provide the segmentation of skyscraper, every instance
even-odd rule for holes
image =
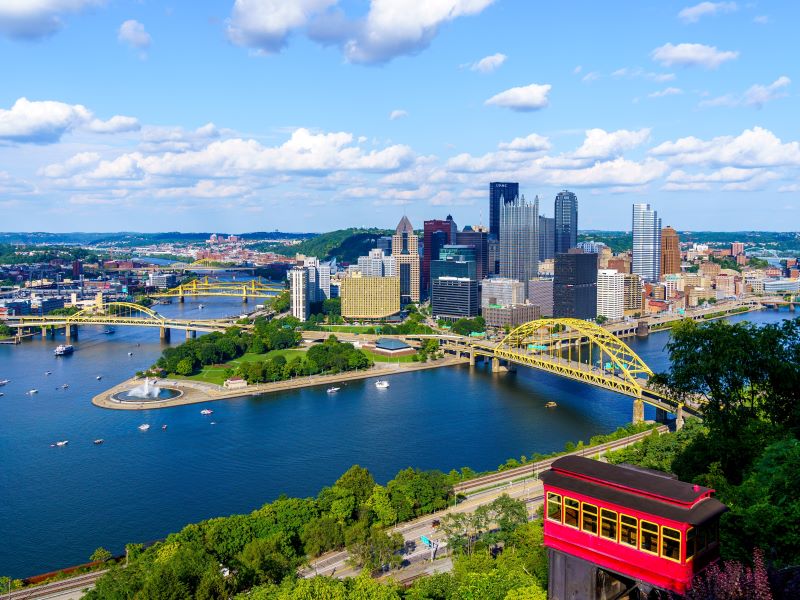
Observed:
[[[539,238],[538,234],[539,222],[538,216],[539,202],[537,195],[533,203],[526,202],[524,197],[503,205],[500,212],[500,273],[502,277],[519,280],[525,283],[538,275],[538,266]]]
[[[309,310],[310,306],[308,293],[309,281],[309,270],[303,267],[298,266],[289,270],[288,273],[290,284],[291,301],[290,303],[292,316],[302,321],[308,320],[309,315]]]
[[[673,274],[677,274],[681,272],[681,257],[679,237],[676,231],[672,227],[668,226],[661,230],[661,238],[660,251],[661,255],[660,262],[660,275]]]
[[[632,273],[638,274],[645,281],[654,282],[658,281],[661,263],[660,259],[661,245],[661,221],[658,217],[657,212],[648,204],[634,204],[632,226],[633,240]]]
[[[556,195],[555,200],[554,214],[555,222],[555,254],[564,253],[577,246],[578,218],[578,200],[575,194],[564,189]]]
[[[431,261],[431,312],[434,317],[452,319],[477,316],[479,310],[478,297],[478,283],[476,272],[475,250],[472,246],[456,245],[447,245],[441,249],[439,260]]]
[[[439,256],[439,251],[444,245],[456,243],[457,226],[454,221],[451,215],[448,215],[446,220],[441,220],[437,219],[424,221],[423,232],[424,252],[422,258],[422,266],[421,270],[423,290],[429,293],[430,281],[430,264],[432,260],[438,260]]]
[[[489,275],[489,269],[488,234],[484,231],[477,231],[466,225],[463,231],[457,232],[455,244],[471,246],[475,249],[475,257],[478,281],[480,281]]]
[[[597,315],[602,316],[610,320],[619,320],[623,319],[625,292],[625,275],[614,270],[606,269],[602,269],[597,272]]]
[[[571,252],[556,254],[553,293],[554,300],[553,313],[555,318],[595,319],[597,306],[597,255],[584,253],[578,249]]]
[[[546,217],[539,215],[539,261],[553,259],[555,255],[555,219]]]
[[[418,236],[414,232],[413,228],[407,217],[403,216],[396,229],[395,233],[392,237],[392,251],[400,277],[400,289],[401,303],[413,302],[418,303],[420,299],[420,259],[418,250],[419,244]]]
[[[501,197],[503,203],[513,203],[519,196],[519,183],[513,182],[490,182],[490,236],[498,240],[501,234],[500,227]]]

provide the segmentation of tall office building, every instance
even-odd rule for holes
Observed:
[[[660,275],[677,274],[681,272],[681,257],[679,237],[676,231],[672,227],[668,226],[661,230],[660,261]]]
[[[386,256],[380,248],[371,249],[368,255],[359,257],[357,261],[358,269],[363,276],[369,277],[396,276],[396,262],[394,257],[390,255]]]
[[[304,267],[297,266],[288,271],[288,275],[290,283],[290,304],[292,316],[302,321],[308,320],[310,307],[309,296],[309,271]]]
[[[610,320],[619,320],[623,319],[624,309],[625,275],[614,270],[606,269],[602,269],[597,272],[597,315],[602,316]]]
[[[475,230],[467,225],[462,232],[457,232],[455,243],[459,245],[464,245],[473,247],[475,251],[476,270],[478,282],[489,276],[489,265],[488,236],[487,232]]]
[[[557,254],[555,260],[555,270],[553,288],[554,304],[553,309],[554,317],[561,318],[594,319],[596,315],[597,305],[597,255],[584,253],[578,250],[574,250],[568,253]]]
[[[519,280],[525,283],[538,275],[539,245],[539,220],[538,215],[539,203],[538,195],[532,203],[528,202],[522,197],[511,203],[503,204],[500,211],[500,273],[502,277]]]
[[[501,205],[514,202],[519,196],[519,183],[515,182],[490,182],[490,236],[498,240],[501,236],[500,223]]]
[[[661,246],[661,221],[658,217],[657,212],[648,204],[634,204],[632,224],[633,240],[632,273],[638,274],[645,281],[654,282],[658,281],[661,264],[660,258]]]
[[[440,251],[438,260],[431,261],[431,313],[436,318],[457,319],[477,316],[479,311],[477,269],[475,257],[476,253],[472,246],[460,245],[446,245]]]
[[[421,272],[423,289],[429,292],[430,274],[430,265],[432,260],[438,260],[439,256],[439,251],[444,245],[456,243],[457,226],[450,214],[445,220],[441,220],[437,219],[424,221],[423,230],[423,234],[424,250],[422,258],[422,267]]]
[[[375,277],[364,276],[357,271],[343,278],[340,283],[341,311],[343,317],[358,319],[382,319],[398,313],[400,309],[400,280],[399,276]]]
[[[395,259],[400,279],[400,297],[403,304],[411,302],[418,303],[420,299],[420,270],[419,241],[408,218],[404,215],[397,227],[392,239],[392,254]]]
[[[624,311],[641,312],[643,304],[642,285],[640,277],[634,274],[623,273],[624,277],[624,294],[623,307]]]
[[[330,298],[330,287],[331,263],[321,263],[317,257],[303,257],[303,267],[308,271],[308,300],[310,304],[318,303]]]
[[[546,217],[539,215],[539,262],[543,261],[553,259],[555,255],[555,219]]]
[[[528,295],[528,300],[530,303],[538,306],[542,317],[553,317],[554,291],[554,283],[553,279],[536,278],[528,281],[527,285]]]
[[[376,248],[382,250],[385,255],[390,255],[392,251],[392,236],[380,236],[376,241]]]
[[[554,216],[555,222],[555,254],[566,253],[569,249],[577,246],[578,218],[578,200],[575,194],[564,189],[556,195],[554,208],[555,212]]]

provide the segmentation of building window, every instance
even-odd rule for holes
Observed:
[[[548,492],[547,501],[547,518],[557,522],[561,522],[561,496],[552,492]]]
[[[641,550],[649,553],[658,554],[658,531],[659,529],[657,524],[642,520],[640,523],[641,534],[640,545]]]
[[[605,538],[615,541],[617,541],[618,523],[618,517],[617,512],[606,509],[601,509],[601,522],[600,535]]]
[[[661,557],[680,562],[681,532],[672,528],[662,526],[661,530],[662,536]]]
[[[586,503],[582,503],[582,530],[589,533],[596,535],[598,530],[597,510],[598,511],[596,506]]]
[[[575,528],[579,527],[579,501],[571,498],[564,498],[564,524]]]
[[[636,547],[638,538],[637,532],[638,526],[637,519],[626,515],[620,515],[620,543]]]

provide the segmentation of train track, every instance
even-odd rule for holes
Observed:
[[[622,448],[637,442],[652,434],[653,429],[592,447],[586,448],[533,463],[528,464],[469,480],[452,486],[456,494],[468,494],[497,484],[501,484],[528,476],[533,476],[537,473],[549,468],[555,460],[564,456],[573,455],[595,455]],[[668,426],[663,425],[654,429],[661,434],[668,432]]]
[[[51,597],[59,593],[81,590],[91,586],[103,575],[108,571],[102,570],[89,573],[51,583],[35,586],[13,592],[9,595],[0,593],[0,600],[26,600],[43,599]]]

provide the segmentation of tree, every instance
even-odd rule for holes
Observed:
[[[372,509],[381,525],[386,526],[394,525],[397,521],[397,512],[391,502],[391,497],[388,491],[385,487],[379,485],[375,485],[372,494],[367,503],[367,506]]]
[[[344,543],[344,539],[342,529],[336,519],[329,516],[313,519],[304,526],[301,536],[305,552],[311,556],[317,556],[327,551],[341,547]]]
[[[90,557],[90,561],[95,562],[105,562],[113,557],[112,553],[106,549],[102,547],[98,547],[92,554]]]
[[[599,325],[602,325],[608,321],[607,317],[603,315],[599,315],[595,318],[595,322]]]

